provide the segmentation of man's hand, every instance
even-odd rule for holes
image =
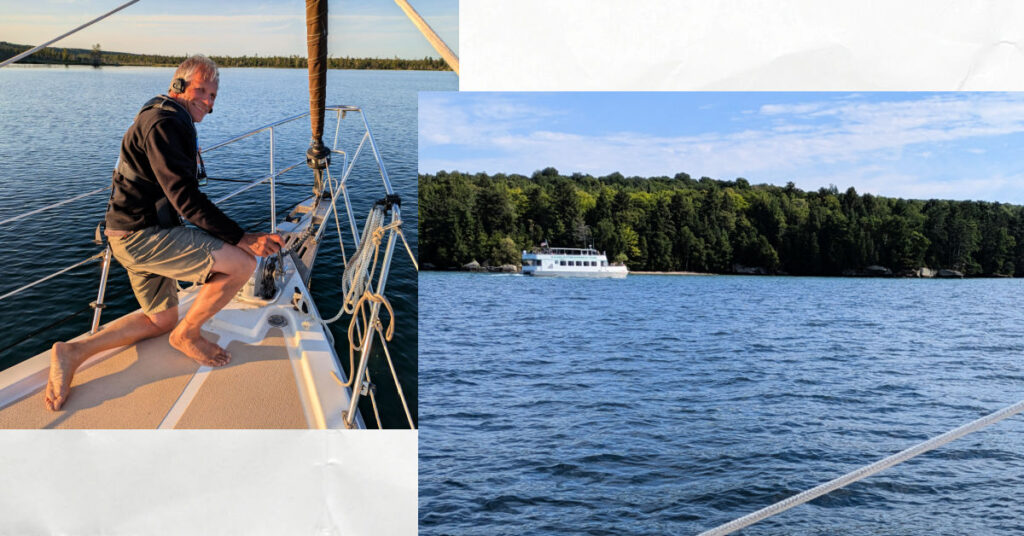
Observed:
[[[267,256],[277,253],[285,244],[283,239],[279,234],[261,233],[245,233],[236,246],[255,256]]]

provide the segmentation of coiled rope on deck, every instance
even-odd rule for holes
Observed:
[[[358,248],[352,257],[343,274],[342,280],[343,302],[342,311],[328,322],[332,322],[340,318],[341,312],[354,313],[356,303],[369,287],[375,270],[379,247],[383,237],[384,206],[374,205],[366,219]]]
[[[374,330],[380,333],[384,341],[391,341],[393,337],[395,318],[393,309],[385,297],[366,290],[357,302],[349,324],[348,333],[350,361],[349,366],[352,375],[347,382],[342,382],[340,378],[335,374],[336,381],[345,387],[352,387],[355,383],[355,348],[362,348],[367,337],[371,336]],[[384,329],[379,317],[369,318],[366,308],[371,307],[373,303],[379,303],[387,310],[390,318],[388,328]],[[368,326],[364,333],[359,327],[360,317],[363,324]]]
[[[872,475],[953,441],[963,436],[1010,417],[1024,410],[1024,399],[1014,404],[888,457],[837,478],[717,527],[699,534],[698,536],[716,536],[728,534],[735,531],[831,492],[844,486]]]
[[[336,381],[346,387],[354,387],[357,383],[355,360],[355,348],[367,348],[368,339],[376,332],[381,338],[384,355],[390,370],[410,428],[415,427],[403,390],[386,343],[393,339],[395,324],[395,313],[387,298],[381,294],[373,291],[372,282],[379,258],[380,247],[388,232],[400,235],[415,264],[415,260],[401,230],[402,220],[395,219],[387,225],[383,224],[387,212],[391,206],[392,199],[384,199],[375,203],[366,219],[357,250],[347,262],[342,279],[343,303],[337,315],[323,322],[327,324],[337,321],[345,313],[351,314],[348,330],[350,378],[343,383],[338,375],[334,375]],[[373,386],[367,369],[364,373],[369,385],[369,393],[379,428],[380,422]],[[381,305],[387,312],[389,321],[386,329],[379,316]],[[340,238],[341,232],[333,199],[337,196],[332,195],[331,199]],[[328,174],[328,185],[333,188],[333,182]]]

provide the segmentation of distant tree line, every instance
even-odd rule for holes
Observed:
[[[841,193],[835,186],[805,192],[793,186],[752,185],[746,180],[722,181],[704,177],[696,181],[684,172],[671,177],[627,178],[616,172],[603,178],[575,173],[567,177],[550,167],[531,175],[467,174],[456,171],[419,176],[419,249],[421,262],[439,269],[459,267],[473,260],[486,264],[518,264],[522,249],[531,249],[546,240],[551,246],[576,247],[592,245],[634,270],[730,273],[740,266],[796,275],[839,275],[877,264],[901,273],[924,267],[956,269],[967,275],[1024,275],[1024,207],[991,202],[897,199],[857,193],[852,187]]]
[[[18,63],[35,64],[45,64],[131,66],[178,66],[187,56],[173,56],[138,54],[102,51],[98,43],[89,49],[47,47],[19,61]],[[420,59],[328,57],[328,68],[335,69],[423,70],[451,70],[443,60],[426,57]],[[306,57],[293,55],[291,56],[210,56],[218,65],[224,67],[262,67],[285,68],[306,68]],[[33,47],[0,41],[0,62]]]

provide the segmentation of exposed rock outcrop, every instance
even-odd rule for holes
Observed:
[[[504,264],[500,266],[487,265],[483,268],[488,272],[495,273],[518,273],[521,269],[516,265],[508,264]]]
[[[762,267],[750,267],[735,263],[732,267],[734,273],[738,274],[749,275],[767,275],[768,271]]]
[[[882,276],[892,276],[892,271],[888,268],[883,266],[877,265],[869,265],[864,270],[864,275],[877,277]]]

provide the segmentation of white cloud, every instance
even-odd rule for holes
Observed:
[[[161,7],[142,5],[137,8],[125,10],[55,44],[71,48],[89,48],[94,43],[102,43],[103,49],[135,53],[182,54],[201,50],[212,55],[306,55],[305,14],[302,5],[264,4],[257,6],[217,6],[213,8],[203,5],[181,4],[165,6],[174,13],[161,12]],[[416,58],[437,55],[397,6],[390,6],[384,14],[331,13],[330,20],[329,49],[333,56],[367,56]],[[101,13],[99,9],[62,10],[41,12],[41,7],[27,13],[25,5],[5,10],[0,19],[0,33],[6,41],[24,44],[36,44],[44,42],[73,28]],[[454,51],[458,52],[458,15],[432,15],[429,22]],[[159,12],[140,12],[141,8]]]
[[[448,116],[442,126],[430,119],[439,100],[427,104],[427,117],[421,109],[421,139],[433,144],[472,149],[472,160],[436,159],[426,150],[419,169],[424,173],[444,169],[530,174],[533,170],[553,166],[564,172],[579,171],[601,176],[618,170],[625,175],[658,176],[684,171],[693,175],[728,179],[743,175],[754,182],[770,182],[772,176],[787,181],[789,176],[811,182],[825,170],[848,168],[846,173],[824,179],[824,184],[807,186],[813,189],[826,184],[848,185],[883,195],[910,197],[994,198],[1012,191],[1013,180],[998,176],[943,182],[917,172],[904,171],[908,162],[920,163],[948,156],[942,146],[976,139],[983,147],[990,137],[1024,132],[1024,97],[1011,94],[930,95],[919,99],[866,102],[850,98],[840,101],[761,106],[755,115],[772,118],[768,125],[732,132],[679,136],[658,136],[635,132],[581,134],[550,127],[547,121],[529,121],[531,114],[520,101],[504,97],[480,98],[466,106],[458,96],[450,97]],[[558,111],[537,108],[535,115],[549,118]],[[983,154],[986,149],[975,146],[961,151],[971,154]]]
[[[443,93],[424,94],[419,100],[419,133],[421,147],[454,144],[472,147],[503,146],[501,140],[516,136],[511,133],[516,130],[528,130],[543,125],[546,120],[563,112],[545,107],[524,104],[512,98],[484,98],[466,105],[464,101],[473,97],[456,97]]]

